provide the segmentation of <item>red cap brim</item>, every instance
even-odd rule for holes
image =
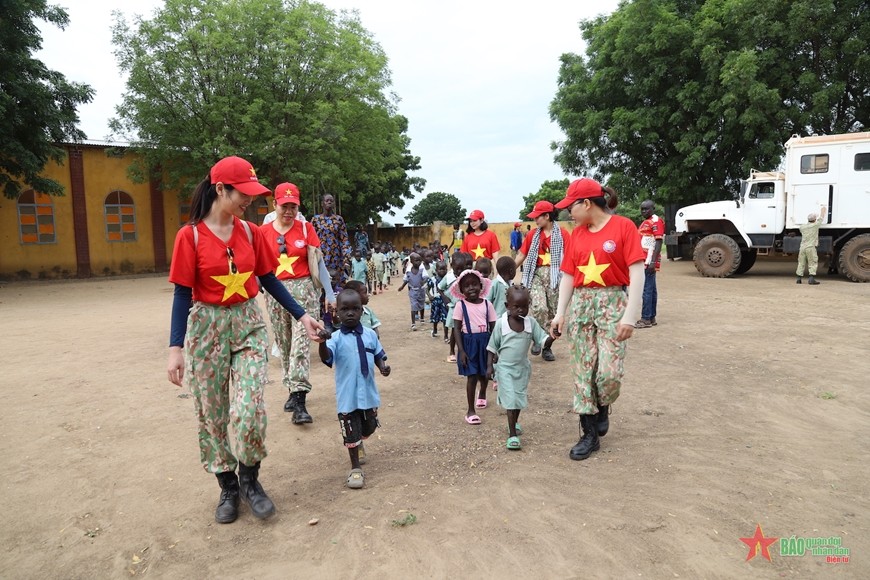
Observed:
[[[575,199],[570,197],[566,197],[555,205],[555,208],[560,209],[565,209],[575,201],[579,201],[579,199]]]
[[[249,196],[255,196],[271,194],[271,190],[270,190],[258,182],[254,181],[249,181],[236,184],[228,184],[242,193]]]

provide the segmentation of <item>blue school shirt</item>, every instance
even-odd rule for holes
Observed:
[[[362,340],[365,348],[369,371],[367,378],[362,375],[356,338],[352,333],[344,334],[338,329],[325,344],[331,356],[323,363],[335,369],[337,413],[346,414],[358,409],[365,410],[380,407],[380,398],[375,384],[374,375],[379,372],[375,360],[386,360],[387,356],[373,330],[363,327]]]

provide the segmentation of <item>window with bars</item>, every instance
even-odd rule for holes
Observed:
[[[137,240],[134,202],[130,194],[117,190],[108,194],[104,203],[105,218],[107,238],[109,242],[132,242]]]
[[[179,221],[180,227],[184,227],[186,225],[190,218],[191,204],[188,202],[183,202],[179,204]]]
[[[31,189],[20,193],[17,203],[20,240],[21,244],[43,244],[56,243],[56,237],[53,210],[53,203],[49,195],[42,193],[38,193]]]

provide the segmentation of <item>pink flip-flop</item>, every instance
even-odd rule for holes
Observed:
[[[482,421],[480,417],[476,415],[472,415],[470,416],[466,416],[465,419],[466,423],[470,425],[480,425]]]
[[[475,407],[479,409],[483,409],[487,407],[487,400],[485,399],[477,399],[475,403]]]

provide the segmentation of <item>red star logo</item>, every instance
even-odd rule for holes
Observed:
[[[762,556],[769,561],[771,561],[769,546],[777,541],[780,538],[764,537],[760,524],[757,524],[755,534],[751,537],[745,538],[741,537],[740,540],[748,546],[749,546],[749,550],[746,561],[753,559],[757,555],[760,550]]]

